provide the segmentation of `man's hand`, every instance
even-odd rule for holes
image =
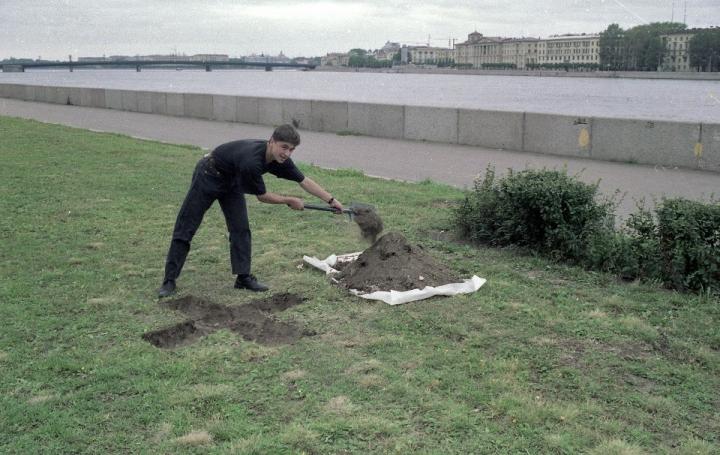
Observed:
[[[326,202],[337,214],[342,213],[343,207],[342,203],[334,198],[330,193],[325,190],[318,184],[308,177],[304,177],[306,178],[298,184],[307,192]]]
[[[341,214],[343,209],[343,206],[341,202],[336,199],[333,198],[332,202],[328,205],[333,208],[336,209],[336,213]]]
[[[304,203],[302,199],[294,197],[287,197],[285,202],[291,209],[296,210],[303,210],[304,208]]]

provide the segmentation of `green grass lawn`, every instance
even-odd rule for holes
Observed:
[[[398,231],[464,276],[478,275],[489,280],[476,294],[416,302],[396,307],[359,299],[328,283],[322,273],[300,266],[303,253],[320,257],[366,249],[356,226],[343,217],[262,204],[248,197],[253,239],[253,271],[276,292],[295,292],[309,300],[276,316],[315,333],[292,345],[270,347],[248,342],[229,330],[220,330],[188,346],[164,351],[144,341],[141,334],[185,320],[182,314],[159,307],[156,297],[172,227],[200,150],[0,116],[0,453],[429,453],[708,454],[720,452],[720,305],[716,298],[670,292],[651,285],[618,282],[614,277],[585,271],[510,251],[476,247],[449,240],[452,205],[464,195],[457,189],[428,182],[414,184],[374,179],[352,170],[329,171],[302,165],[302,169],[344,202],[359,201],[376,205],[388,231]],[[226,230],[220,210],[214,205],[196,237],[179,285],[179,295],[191,294],[225,305],[241,305],[259,296],[232,288]],[[267,176],[269,190],[303,196],[297,185]],[[304,160],[301,146],[295,160]]]

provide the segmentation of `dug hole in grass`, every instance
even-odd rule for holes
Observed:
[[[718,453],[720,345],[718,304],[714,297],[678,293],[642,283],[622,284],[613,276],[506,249],[477,247],[435,234],[452,232],[453,205],[463,200],[463,191],[434,183],[412,184],[368,178],[357,172],[332,172],[305,165],[301,168],[343,201],[366,201],[378,207],[387,230],[397,231],[461,275],[477,273],[489,281],[477,294],[427,300],[398,307],[359,300],[314,271],[299,266],[302,254],[326,255],[367,249],[355,226],[342,217],[261,204],[248,197],[254,252],[254,271],[271,285],[273,293],[293,293],[307,300],[272,316],[280,322],[300,326],[312,333],[290,344],[265,345],[245,340],[229,328],[221,328],[185,346],[162,350],[142,339],[142,334],[185,321],[186,313],[158,305],[155,297],[174,220],[201,150],[8,118],[0,118],[0,213],[0,302],[0,407],[0,453],[154,452],[165,453],[229,452],[262,453],[598,453],[630,451],[652,453]],[[229,308],[240,308],[259,297],[232,289],[224,219],[213,207],[201,227],[181,279],[181,291]],[[270,191],[300,195],[296,185],[267,176]]]

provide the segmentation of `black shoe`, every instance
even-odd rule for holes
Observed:
[[[173,280],[169,280],[165,282],[164,282],[162,286],[158,289],[158,297],[161,298],[167,297],[175,293],[176,287],[175,281]]]
[[[238,289],[246,289],[250,290],[254,292],[263,292],[268,290],[269,288],[265,285],[257,281],[256,277],[253,275],[238,275],[235,283],[234,287]]]

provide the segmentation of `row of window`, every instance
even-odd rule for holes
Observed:
[[[577,60],[586,60],[590,61],[594,60],[598,60],[599,57],[596,55],[580,55],[578,56],[572,56],[568,57],[558,56],[548,56],[545,60],[552,61],[556,61]]]
[[[574,49],[570,50],[568,49],[564,49],[566,50],[562,50],[548,51],[547,54],[589,54],[598,53],[597,51],[593,51],[588,49]]]
[[[448,56],[452,53],[446,52],[440,52],[436,54],[435,52],[429,51],[415,51],[414,53],[418,55],[425,56]]]
[[[545,58],[553,60],[561,60],[564,58],[571,58],[581,60],[591,60],[598,57],[598,53],[583,53],[578,55],[577,53],[570,54],[570,52],[567,51],[563,52],[549,52],[546,54],[542,52],[539,54],[539,58]],[[476,53],[477,52],[470,53],[460,52],[457,57],[463,58],[468,56],[472,57],[485,56],[493,57],[508,56],[522,57],[524,55],[519,55],[508,52],[498,53],[490,53],[486,52]],[[533,55],[529,53],[525,55]]]
[[[556,42],[558,43],[548,42],[547,45],[548,48],[557,47],[598,47],[598,41],[584,41],[582,42]]]

